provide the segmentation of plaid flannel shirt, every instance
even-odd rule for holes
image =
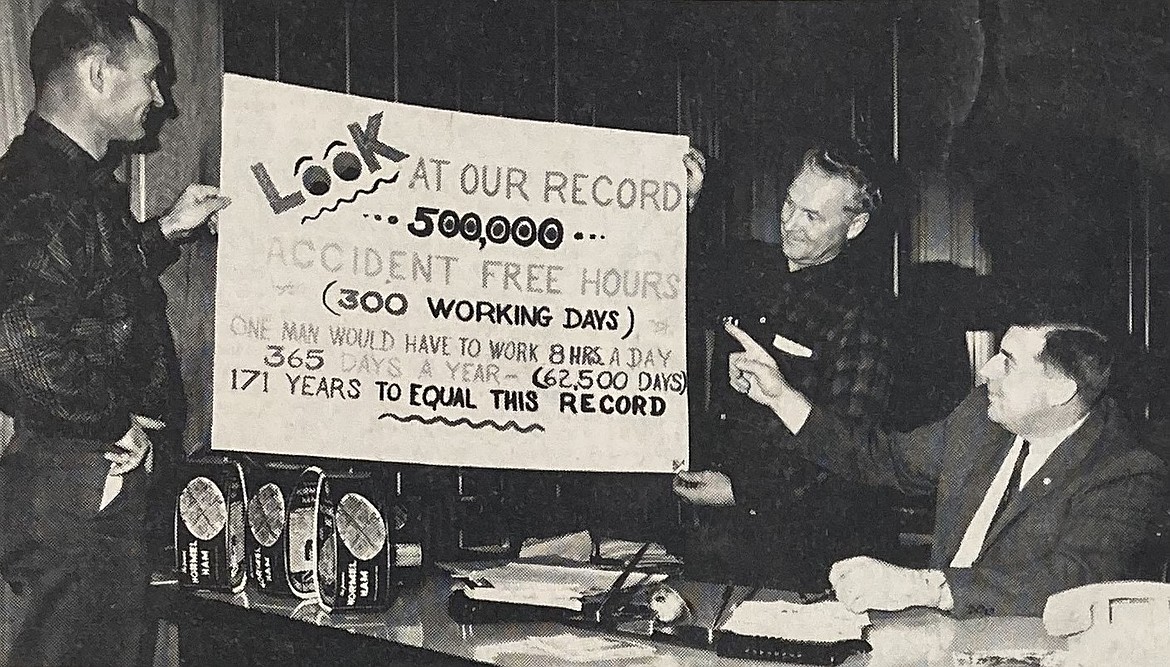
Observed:
[[[139,225],[130,215],[128,188],[114,179],[115,160],[97,161],[51,124],[33,114],[0,162],[0,398],[3,409],[16,417],[18,425],[44,433],[111,443],[127,431],[132,413],[159,418],[178,429],[183,418],[177,359],[165,314],[166,300],[157,276],[178,257],[178,249],[163,237],[156,220]]]
[[[891,329],[888,317],[889,299],[875,286],[866,283],[846,254],[824,264],[789,273],[780,248],[771,246],[739,258],[738,276],[723,289],[724,295],[713,305],[718,314],[737,317],[742,327],[772,353],[785,377],[814,403],[853,423],[878,423],[884,418],[891,392]],[[717,417],[715,463],[732,477],[737,506],[751,511],[777,509],[787,513],[794,504],[830,480],[829,496],[842,496],[840,489],[854,486],[776,444],[792,436],[769,410],[730,389],[727,379],[727,354],[740,348],[722,332],[718,333],[713,366],[712,410]],[[811,359],[779,352],[772,344],[777,333],[812,350]],[[845,508],[870,502],[868,490],[859,487],[854,498],[833,497]]]

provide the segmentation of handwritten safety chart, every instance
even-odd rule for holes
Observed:
[[[685,336],[686,137],[483,116],[387,102],[228,74],[224,81],[222,186],[234,203],[221,215],[218,249],[213,447],[217,449],[449,465],[559,470],[670,472],[687,466],[687,391]]]

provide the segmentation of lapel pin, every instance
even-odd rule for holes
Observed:
[[[1050,485],[1052,481],[1050,477],[1044,477],[1042,481],[1043,485],[1048,486],[1046,485]]]

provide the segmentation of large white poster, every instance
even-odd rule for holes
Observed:
[[[214,449],[452,465],[562,470],[669,472],[686,467],[688,458],[684,304],[686,204],[683,137],[489,117],[398,104],[227,74],[224,84],[222,185],[234,203],[221,214],[216,305]]]

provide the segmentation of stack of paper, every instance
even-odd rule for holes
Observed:
[[[573,611],[582,611],[582,594],[576,587],[569,585],[495,580],[486,586],[476,585],[465,588],[464,592],[470,599],[566,609]]]
[[[540,558],[552,556],[564,559],[571,562],[588,563],[592,554],[593,546],[590,534],[586,531],[579,532],[546,538],[529,538],[524,541],[519,554],[519,558]]]
[[[600,556],[604,559],[610,559],[625,562],[634,556],[643,544],[639,542],[606,538],[600,541]],[[668,565],[680,565],[681,561],[676,556],[669,554],[663,546],[655,543],[648,548],[638,563],[639,567],[646,567]]]
[[[864,628],[870,624],[869,614],[849,612],[841,602],[829,601],[812,604],[797,604],[780,601],[770,602],[748,601],[739,605],[720,629],[743,636],[776,638],[794,641],[819,642],[829,643],[862,638]]]
[[[526,538],[518,556],[523,559],[553,557],[583,564],[589,562],[593,554],[593,543],[588,530],[545,538]],[[604,538],[599,541],[599,554],[601,558],[624,563],[634,556],[642,546],[643,542]],[[666,565],[678,565],[682,563],[676,556],[669,554],[663,546],[658,544],[651,544],[638,563],[639,568]]]
[[[466,595],[473,599],[562,608],[577,611],[582,609],[581,597],[608,591],[620,574],[610,570],[525,563],[508,563],[501,566],[467,572],[460,575],[471,583],[465,590]],[[664,580],[667,576],[659,574],[633,573],[627,579],[622,588],[657,583]]]

